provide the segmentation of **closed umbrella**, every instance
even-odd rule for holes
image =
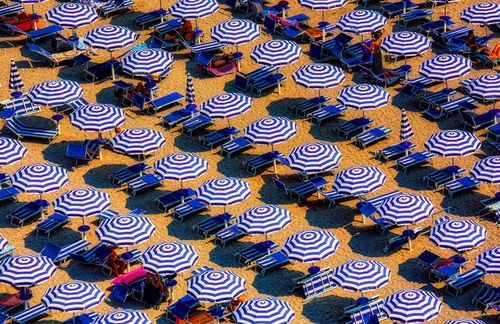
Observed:
[[[22,80],[18,69],[16,63],[14,59],[11,59],[10,69],[9,80],[9,89],[11,92],[11,96],[14,98],[20,97],[22,94],[22,89],[24,88],[24,84]]]

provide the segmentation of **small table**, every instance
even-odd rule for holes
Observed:
[[[235,52],[234,54],[233,52],[233,61],[235,61],[237,63],[238,71],[241,69],[241,62],[243,59],[243,53],[239,52]]]
[[[320,272],[321,268],[318,266],[310,266],[312,267],[308,268],[308,273],[312,275],[312,274],[316,274],[316,273]]]
[[[356,300],[356,305],[359,305],[357,306],[362,305],[367,303],[371,300],[369,298],[365,297],[361,297]]]
[[[202,43],[203,41],[204,35],[204,31],[198,28],[196,28],[193,32],[194,37],[195,35],[195,40],[194,42],[196,45]]]

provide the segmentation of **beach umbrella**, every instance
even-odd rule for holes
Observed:
[[[466,85],[465,87],[469,94],[473,97],[481,99],[487,101],[495,101],[500,98],[500,74],[486,74],[474,79],[471,83]]]
[[[339,150],[335,145],[325,142],[311,142],[296,147],[292,149],[286,158],[287,163],[290,168],[305,175],[310,174],[316,174],[332,170],[338,167],[339,162],[342,158],[342,155]]]
[[[68,178],[66,170],[53,164],[45,163],[36,163],[30,165],[24,166],[18,169],[12,176],[12,182],[14,187],[28,193],[38,193],[41,199],[43,193],[48,193],[59,189],[68,183]]]
[[[348,32],[358,34],[368,33],[382,29],[387,23],[387,19],[381,14],[375,11],[369,10],[355,10],[341,16],[338,21],[336,27],[344,32]]]
[[[22,94],[22,89],[24,88],[24,84],[22,80],[18,69],[16,63],[14,59],[11,59],[10,69],[9,82],[9,89],[11,92],[11,96],[14,98],[20,97]]]
[[[328,64],[313,63],[299,67],[294,73],[293,76],[294,81],[299,85],[307,88],[318,89],[318,96],[320,96],[321,89],[325,89],[335,87],[341,84],[345,81],[345,76],[341,68]]]
[[[477,179],[481,181],[492,183],[500,183],[500,156],[492,156],[483,159],[475,163],[470,173]]]
[[[249,20],[243,19],[230,19],[232,20],[227,20],[218,24],[211,29],[212,39],[219,42],[224,43],[236,45],[236,50],[238,53],[238,45],[254,41],[254,40],[260,36],[260,26],[254,22]]]
[[[472,319],[460,319],[456,320],[448,320],[443,323],[444,324],[486,324],[486,323],[480,320]]]
[[[445,84],[448,88],[448,81],[461,77],[469,73],[472,65],[470,60],[461,55],[455,54],[442,54],[430,58],[420,64],[420,74],[430,79],[447,83]]]
[[[53,107],[58,107],[80,98],[83,94],[83,90],[77,82],[68,80],[59,79],[55,80],[45,81],[34,86],[29,90],[27,96],[35,104]]]
[[[198,301],[203,302],[207,302],[220,303],[229,302],[235,299],[247,290],[245,280],[232,271],[220,270],[208,270],[189,279],[187,285],[188,283],[187,293],[192,296]]]
[[[6,249],[8,245],[8,241],[1,235],[3,234],[0,234],[0,250],[2,250]]]
[[[381,309],[391,320],[406,323],[424,322],[429,321],[438,315],[442,307],[442,302],[436,297],[434,293],[417,289],[409,289],[407,290],[400,290],[385,298],[384,303]]]
[[[471,24],[480,25],[484,26],[487,34],[487,30],[486,26],[491,25],[500,24],[500,4],[495,2],[484,2],[475,4],[462,11],[460,16],[461,20],[467,23]]]
[[[244,94],[238,93],[225,93],[223,94],[217,95],[209,99],[202,104],[200,108],[201,112],[212,118],[226,118],[230,127],[229,118],[239,115],[249,110],[252,106],[252,99]]]
[[[429,238],[431,242],[442,248],[450,249],[460,253],[461,254],[476,247],[485,242],[487,233],[486,229],[474,221],[470,220],[450,220],[441,223],[431,228],[431,230]]]
[[[147,314],[142,312],[131,310],[116,310],[107,313],[98,317],[92,324],[150,324],[153,322],[149,318]]]
[[[353,291],[361,292],[363,299],[358,301],[358,303],[362,303],[365,299],[363,295],[364,292],[374,290],[382,287],[389,283],[389,281],[391,274],[391,270],[378,261],[358,259],[359,260],[350,260],[335,268],[332,275],[334,281],[338,283],[342,288]]]
[[[176,153],[174,154],[170,154],[160,159],[154,164],[155,172],[164,178],[164,179],[180,181],[182,186],[182,181],[187,180],[196,179],[208,171],[208,162],[204,159],[195,154],[189,153]]]
[[[34,19],[34,29],[37,30],[37,26],[36,19],[38,19],[42,18],[42,17],[35,13],[35,4],[42,3],[48,0],[13,0],[12,2],[24,4],[31,4],[32,6],[32,19]]]
[[[287,40],[271,40],[259,44],[255,46],[252,50],[251,54],[251,58],[257,63],[262,65],[271,66],[281,66],[288,65],[296,61],[300,58],[302,54],[302,50],[298,44],[293,41]]]
[[[500,274],[500,246],[496,246],[485,251],[480,254],[476,257],[476,267],[486,273],[493,274]]]
[[[360,196],[374,191],[382,187],[386,180],[386,176],[379,168],[370,166],[354,166],[337,173],[334,181],[333,186],[340,194],[355,196]]]
[[[173,17],[185,19],[195,19],[196,28],[198,28],[198,18],[206,17],[218,11],[219,7],[218,3],[214,0],[179,0],[178,2],[171,6],[170,11]]]
[[[141,262],[144,269],[151,273],[155,273],[163,277],[166,276],[181,273],[193,267],[199,259],[194,247],[190,245],[180,242],[165,242],[148,247],[141,256]]]
[[[452,157],[452,163],[454,166],[454,158],[456,157],[470,155],[477,151],[481,145],[481,141],[472,133],[459,130],[447,130],[432,134],[424,144],[426,149],[435,154],[446,157]]]
[[[75,312],[89,309],[101,303],[106,295],[102,292],[96,284],[80,281],[72,281],[56,285],[48,289],[42,298],[42,302],[46,305],[48,309],[64,312]]]
[[[89,5],[81,3],[76,3],[62,3],[55,6],[46,12],[46,17],[47,21],[61,27],[72,29],[73,37],[72,41],[73,49],[76,49],[78,38],[76,32],[77,28],[91,24],[99,19],[96,9]]]
[[[147,128],[131,128],[119,133],[110,140],[111,147],[117,152],[128,155],[144,155],[152,153],[162,147],[167,142],[161,132]]]
[[[289,303],[273,297],[268,297],[266,298],[255,298],[245,301],[238,305],[238,308],[233,313],[233,317],[236,322],[240,324],[271,323],[276,324],[290,324],[295,315],[294,312]]]
[[[123,110],[113,105],[96,103],[84,106],[70,114],[70,121],[73,126],[80,130],[87,131],[98,132],[99,139],[101,137],[101,132],[115,129],[117,127],[125,123],[125,118]]]
[[[121,61],[123,71],[133,76],[150,77],[153,75],[160,74],[169,69],[174,62],[173,54],[161,49],[145,49],[141,50],[131,50]]]
[[[267,235],[282,230],[291,223],[291,213],[287,210],[274,205],[263,205],[248,209],[237,218],[237,227],[250,235],[256,234],[259,235],[265,234],[267,242]]]
[[[13,163],[20,161],[25,156],[28,151],[24,145],[18,140],[5,137],[0,137],[0,167],[4,167]]]
[[[346,0],[299,0],[299,3],[304,7],[308,9],[317,10],[321,11],[322,16],[322,20],[319,25],[320,27],[325,26],[329,23],[325,21],[325,10],[329,10],[339,8],[345,5],[348,1]]]
[[[415,135],[413,131],[407,115],[405,109],[402,109],[401,125],[400,130],[400,140],[402,141],[406,141]]]
[[[187,75],[186,94],[186,102],[189,104],[194,104],[196,99],[194,87],[193,80],[190,73],[188,71]]]
[[[224,206],[224,212],[227,206],[242,202],[250,196],[251,192],[249,185],[246,181],[236,178],[227,177],[223,178],[215,178],[204,182],[196,191],[198,199],[212,206]]]
[[[398,56],[403,56],[406,64],[407,57],[419,55],[429,50],[431,46],[431,41],[426,37],[421,34],[407,31],[393,33],[383,39],[381,45],[381,49],[390,54]]]
[[[152,236],[156,229],[156,228],[148,218],[143,216],[117,216],[103,221],[96,230],[96,235],[100,241],[109,245],[116,246],[123,246],[127,247],[141,243],[147,240]]]
[[[363,117],[365,110],[377,109],[387,105],[391,97],[387,91],[378,86],[367,84],[358,84],[346,87],[340,90],[336,99],[345,106],[345,107],[363,111]]]
[[[292,121],[285,117],[273,117],[269,116],[257,120],[253,122],[245,128],[245,136],[255,144],[264,144],[271,145],[274,151],[274,145],[288,140],[297,134],[297,126],[296,122]]]

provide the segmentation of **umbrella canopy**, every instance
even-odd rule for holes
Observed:
[[[414,134],[414,133],[405,110],[403,108],[402,111],[401,123],[400,132],[400,140],[402,141],[406,141],[415,135]]]
[[[242,324],[266,323],[281,324],[288,324],[291,322],[295,315],[290,305],[286,302],[276,298],[269,297],[267,298],[255,298],[242,302],[233,313],[233,316],[236,322]]]
[[[58,25],[65,28],[73,29],[87,25],[97,21],[98,17],[96,10],[92,7],[88,5],[79,3],[63,3],[57,5],[49,10],[46,14],[46,18],[50,23]]]
[[[67,191],[53,201],[55,211],[71,217],[79,217],[92,216],[100,213],[110,207],[109,195],[107,193],[91,188],[81,188]]]
[[[367,260],[363,260],[351,260],[335,268],[333,272],[333,280],[345,289],[355,291],[368,291],[377,289],[388,284],[391,274],[391,270],[378,261]]]
[[[167,242],[163,243],[157,244],[147,248],[141,256],[141,262],[144,269],[149,272],[158,274],[163,277],[169,275],[177,274],[187,270],[194,266],[199,259],[199,258],[193,246],[180,242]]]
[[[173,17],[187,19],[195,19],[204,17],[212,14],[218,11],[219,7],[218,3],[213,0],[181,0],[176,3],[170,8],[170,12]]]
[[[500,98],[500,86],[499,88],[500,80],[500,74],[486,74],[488,75],[483,75],[475,79],[470,83],[466,85],[466,89],[472,97],[479,98],[485,100],[496,100]]]
[[[421,34],[413,32],[404,31],[394,33],[388,36],[383,39],[381,45],[381,49],[388,53],[392,55],[402,56],[406,57],[411,56],[415,56],[423,53],[429,50],[431,46],[431,41],[426,37]]]
[[[83,40],[85,44],[92,47],[96,49],[103,49],[111,52],[112,51],[128,46],[132,45],[137,39],[139,35],[135,33],[126,27],[120,26],[108,25],[104,25],[96,28],[86,33],[84,40]]]
[[[376,109],[384,106],[388,104],[390,99],[390,95],[387,91],[382,88],[378,86],[367,84],[359,84],[347,87],[340,90],[338,94],[337,100],[345,106],[351,108],[359,110],[363,110]]]
[[[123,71],[133,76],[147,77],[162,73],[169,69],[174,62],[173,54],[161,49],[144,49],[142,50],[131,50],[121,61]]]
[[[302,50],[298,44],[293,41],[287,40],[270,40],[257,45],[253,48],[251,54],[251,58],[257,63],[262,65],[271,66],[282,66],[290,64],[296,61],[300,58],[302,54]]]
[[[105,296],[105,294],[100,290],[98,286],[92,283],[77,281],[73,281],[57,285],[49,288],[42,298],[42,302],[51,310],[55,310],[65,312],[73,312],[86,310],[101,303]]]
[[[474,248],[485,242],[487,233],[486,229],[474,221],[470,220],[449,220],[432,227],[429,238],[431,242],[442,248],[450,249],[461,253]]]
[[[432,134],[424,144],[427,150],[438,155],[446,157],[457,157],[472,154],[480,148],[482,142],[472,133],[459,130],[447,130]]]
[[[471,6],[461,12],[461,20],[468,23],[472,24],[483,25],[488,26],[486,25],[500,24],[500,4],[495,2],[484,2],[482,3],[478,3]]]
[[[386,313],[391,320],[406,323],[426,322],[436,317],[439,313],[442,307],[442,302],[431,292],[415,289],[409,289],[407,290],[401,290],[385,298],[385,302],[381,310]]]
[[[110,245],[119,246],[129,246],[141,243],[147,240],[152,236],[156,229],[156,228],[147,217],[139,216],[116,216],[118,217],[113,217],[102,222],[96,230],[96,235],[100,241]]]
[[[24,145],[18,140],[5,137],[0,137],[0,167],[3,167],[19,161],[25,156],[28,151]]]
[[[0,234],[0,250],[4,250],[8,245],[8,241]]]
[[[38,105],[42,105],[54,107],[60,106],[75,100],[81,97],[83,93],[83,90],[77,82],[73,81],[59,79],[57,80],[46,81],[32,87],[28,92],[28,98]]]
[[[50,258],[40,255],[18,255],[2,259],[0,262],[0,283],[10,284],[15,287],[29,287],[37,285],[50,279],[55,273],[57,269]]]
[[[311,229],[298,232],[287,238],[283,247],[282,251],[288,256],[290,260],[302,262],[317,262],[327,258],[335,253],[340,243],[332,233],[328,231]]]
[[[475,163],[470,173],[477,179],[481,181],[492,183],[500,183],[500,156],[492,156],[483,159]]]
[[[469,73],[471,68],[471,61],[463,56],[455,54],[441,54],[433,57],[421,63],[420,68],[420,74],[430,79],[440,81],[447,81],[455,79],[463,76]]]
[[[500,246],[496,246],[485,251],[480,254],[476,257],[476,267],[486,273],[493,274],[500,274]]]
[[[68,181],[67,173],[65,169],[49,163],[37,163],[19,168],[12,176],[13,186],[27,193],[39,193],[39,194],[51,192],[62,188]]]
[[[232,271],[218,270],[208,270],[189,279],[187,293],[191,295],[200,302],[212,302],[217,303],[230,302],[239,296],[247,290],[245,280]]]
[[[217,178],[205,181],[196,191],[198,199],[213,206],[226,206],[235,204],[244,201],[250,196],[251,192],[249,185],[246,181],[236,178],[225,177],[227,178]]]
[[[360,166],[356,167],[352,167],[344,170],[337,173],[334,181],[333,186],[340,194],[355,196],[363,195],[379,189],[385,182],[386,176],[378,167],[364,166]]]
[[[339,150],[335,145],[325,142],[310,142],[296,147],[292,149],[286,158],[289,167],[294,170],[304,174],[315,174],[325,172],[337,168],[339,163],[342,158],[342,155]]]
[[[22,95],[22,89],[24,88],[24,84],[22,80],[18,69],[15,60],[11,59],[10,69],[9,82],[9,90],[11,91],[11,95],[14,97],[18,97],[18,96]]]
[[[259,206],[248,209],[237,218],[237,226],[248,234],[250,235],[257,234],[265,234],[267,235],[283,229],[291,223],[291,214],[288,210],[272,205],[262,205],[264,206]]]
[[[153,322],[149,319],[148,315],[142,312],[131,310],[116,310],[107,313],[98,317],[93,324],[150,324]]]
[[[299,3],[304,7],[309,9],[318,10],[327,10],[332,9],[339,8],[346,4],[348,0],[299,0]]]
[[[209,99],[202,104],[199,110],[212,118],[230,118],[241,114],[249,110],[252,106],[252,99],[244,94],[238,93],[226,93],[217,95]]]
[[[212,38],[217,41],[223,43],[232,44],[236,45],[251,42],[260,36],[260,26],[254,22],[249,20],[241,19],[233,19],[222,22],[215,26],[211,30],[212,34]]]
[[[208,168],[208,162],[202,158],[195,154],[187,153],[177,153],[175,154],[170,154],[160,159],[154,164],[155,172],[164,178],[164,179],[181,181],[195,179],[207,172]]]
[[[424,196],[413,194],[407,194],[403,193],[389,198],[383,201],[378,210],[380,214],[380,216],[398,225],[408,225],[415,224],[428,218],[434,212],[435,208],[429,198]]]
[[[448,320],[443,323],[444,324],[486,324],[486,323],[480,320],[472,319],[460,319],[456,320]]]
[[[286,141],[296,135],[297,130],[297,126],[296,122],[292,121],[285,117],[265,117],[255,121],[245,128],[245,136],[253,142],[257,144],[266,144],[271,145]]]
[[[186,102],[189,104],[194,104],[196,100],[195,92],[194,87],[193,80],[190,73],[187,73],[186,90]]]
[[[161,132],[152,129],[144,128],[132,128],[121,132],[111,139],[110,142],[111,147],[117,152],[129,155],[134,155],[149,154],[161,148],[166,142],[165,138]]]
[[[85,131],[101,132],[114,129],[126,122],[123,110],[113,105],[96,103],[84,106],[70,114],[70,121],[72,125],[78,129]]]
[[[343,83],[346,79],[344,74],[341,68],[328,64],[313,63],[299,67],[293,74],[293,78],[296,83],[306,88],[319,89],[317,90],[324,89],[334,87],[339,85]]]
[[[358,34],[368,33],[382,29],[386,24],[387,20],[384,16],[379,13],[375,11],[369,10],[355,10],[353,11],[341,16],[338,21],[336,27],[345,32],[348,32]]]

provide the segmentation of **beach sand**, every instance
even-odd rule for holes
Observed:
[[[159,124],[160,118],[125,107],[126,113],[126,128],[147,127],[161,131],[168,142],[145,162],[151,165],[165,154],[177,152],[193,152],[208,160],[210,165],[208,173],[184,184],[196,189],[205,180],[223,176],[240,177],[250,183],[252,194],[247,201],[227,208],[234,216],[258,204],[276,204],[292,211],[292,222],[287,228],[269,237],[281,245],[288,236],[302,229],[319,228],[333,232],[340,241],[340,246],[335,255],[320,263],[321,267],[335,267],[350,259],[366,258],[380,261],[392,270],[391,282],[384,287],[365,294],[384,297],[402,288],[418,288],[434,292],[443,302],[441,313],[432,323],[441,323],[447,319],[474,318],[495,323],[494,313],[483,314],[470,303],[479,286],[468,290],[456,298],[444,292],[444,283],[431,284],[415,258],[426,249],[443,256],[453,256],[453,251],[439,249],[424,236],[414,242],[412,251],[403,250],[387,256],[381,251],[390,237],[401,232],[402,227],[380,237],[370,221],[363,224],[355,206],[356,200],[348,201],[330,209],[320,200],[313,197],[300,206],[273,188],[270,171],[250,177],[241,165],[251,157],[269,151],[268,147],[260,145],[232,159],[222,158],[217,150],[207,151],[196,138],[189,138],[176,131],[167,131]],[[102,159],[75,168],[65,156],[66,144],[94,138],[97,134],[81,132],[69,125],[69,117],[62,120],[62,133],[51,145],[40,141],[22,140],[30,152],[22,161],[4,168],[2,172],[12,173],[21,166],[44,161],[57,164],[67,169],[70,181],[63,189],[43,196],[50,202],[66,190],[91,186],[110,194],[113,209],[122,212],[141,207],[157,227],[154,237],[137,247],[142,249],[159,242],[179,240],[194,245],[200,257],[197,265],[232,270],[247,279],[248,297],[274,296],[289,302],[296,314],[295,323],[336,323],[344,306],[351,305],[360,294],[337,288],[306,304],[300,296],[287,292],[292,279],[307,271],[308,264],[292,264],[263,276],[241,267],[232,255],[240,249],[264,238],[259,236],[247,237],[223,249],[197,237],[192,230],[192,225],[207,216],[220,214],[223,209],[216,207],[183,223],[174,222],[156,209],[154,200],[164,193],[179,188],[178,182],[166,181],[162,187],[131,198],[122,189],[109,184],[107,177],[111,172],[138,161],[105,148]],[[386,107],[365,112],[367,116],[375,120],[375,125],[385,125],[394,131],[389,139],[362,150],[334,135],[332,129],[342,121],[360,116],[362,112],[350,110],[340,119],[317,127],[304,120],[297,119],[290,108],[302,99],[316,96],[315,91],[295,85],[291,75],[300,66],[311,62],[309,56],[304,54],[300,60],[280,70],[288,79],[280,95],[275,92],[253,100],[253,109],[230,120],[232,124],[241,130],[255,119],[266,116],[286,116],[298,122],[298,134],[288,142],[276,145],[277,149],[286,154],[297,145],[318,140],[331,142],[338,146],[343,155],[339,169],[357,165],[372,165],[381,168],[388,177],[384,187],[367,198],[396,189],[428,196],[439,210],[451,206],[450,217],[476,220],[489,231],[486,243],[466,256],[471,260],[465,268],[472,268],[476,254],[499,243],[499,230],[491,220],[478,219],[475,215],[481,208],[480,200],[493,195],[498,188],[488,184],[483,184],[479,190],[450,199],[426,187],[421,178],[431,171],[452,164],[449,158],[437,157],[428,165],[412,170],[405,175],[396,171],[393,163],[381,163],[374,159],[374,152],[389,144],[398,142],[401,108],[406,108],[415,135],[412,140],[421,149],[429,135],[440,130],[462,128],[458,114],[437,123],[424,119],[416,101],[398,94],[399,86],[387,89],[393,95],[392,103]],[[2,37],[0,40],[9,40],[15,47],[2,42],[0,53],[1,86],[0,98],[8,99],[8,75],[10,59],[16,59],[26,90],[40,82],[60,78],[78,81],[84,89],[83,97],[90,102],[120,104],[113,94],[111,80],[97,85],[83,81],[83,73],[78,67],[68,66],[49,68],[47,62],[28,64],[31,58],[38,60],[23,47],[24,37]],[[102,314],[114,309],[130,308],[145,311],[154,322],[164,322],[161,310],[144,310],[142,305],[130,299],[125,305],[110,297],[111,279],[95,268],[69,262],[62,265],[52,279],[34,288],[32,304],[38,303],[48,287],[71,280],[92,281],[108,292],[105,301],[91,310]],[[196,68],[194,60],[184,50],[174,54],[176,61],[168,78],[160,83],[159,96],[176,90],[184,94],[187,70],[193,75],[197,104],[201,103],[213,96],[225,92],[239,92],[232,85],[233,75],[215,78],[202,75]],[[0,231],[16,249],[15,253],[38,253],[48,240],[33,233],[36,222],[20,228],[10,226],[6,217],[0,217]],[[157,1],[137,1],[133,12],[118,15],[78,30],[79,36],[96,26],[110,23],[133,28],[133,19],[137,14],[158,8]],[[221,9],[212,16],[199,20],[200,27],[208,34],[211,27],[226,19],[248,17],[245,13],[231,12],[222,4]],[[80,219],[73,219],[72,223],[52,235],[51,241],[62,244],[78,239]],[[262,35],[256,42],[239,46],[245,57],[241,69],[246,73],[258,67],[249,57],[253,45],[272,38],[264,29]],[[477,153],[456,160],[462,168],[469,170],[475,161],[495,153],[486,143]],[[443,50],[436,48],[421,56],[408,59],[414,70],[409,77],[417,77],[419,63]],[[21,194],[19,203],[1,204],[0,214],[4,216],[24,202],[35,199],[35,195]],[[304,9],[293,0],[291,14],[304,12],[311,16],[311,26],[321,20],[321,13]],[[354,9],[356,4],[351,2],[343,8],[326,12],[326,19],[335,23],[340,15]],[[32,122],[50,125],[53,111],[45,107],[41,113],[29,118]],[[459,21],[459,11],[478,1],[464,1],[449,6],[449,11],[454,21]],[[71,317],[70,313],[53,312],[39,323],[63,321]],[[365,82],[359,73],[346,73],[347,79],[343,86]],[[278,172],[281,178],[298,179],[289,169],[279,165]],[[52,0],[36,6],[37,13],[43,14],[57,2]],[[186,281],[181,279],[175,290],[176,298],[186,293]],[[499,286],[498,276],[488,275],[484,280],[486,284]],[[468,78],[492,72],[484,69],[473,69]],[[105,51],[99,51],[95,61],[104,61],[110,57]],[[93,231],[98,225],[94,221],[88,239],[94,244],[97,240]],[[149,38],[151,30],[139,30],[141,42]],[[334,98],[341,87],[321,92]],[[385,29],[397,31],[403,29],[391,21]],[[210,129],[224,128],[226,121],[218,120]],[[13,288],[0,284],[0,292],[14,292]],[[120,80],[138,82],[120,73]],[[432,225],[430,219],[417,225],[424,227]],[[442,15],[443,7],[437,7],[435,17]],[[478,36],[485,33],[480,27],[475,26]],[[485,130],[474,132],[482,140]],[[498,42],[499,34],[495,34],[490,44]],[[308,52],[308,44],[301,44],[304,53]],[[480,105],[479,113],[491,107]],[[456,87],[459,80],[453,80],[449,86]],[[394,67],[399,63],[386,63],[386,67]],[[333,181],[333,175],[327,175],[328,181]],[[188,271],[180,276],[189,277]],[[170,0],[164,6],[173,4]]]

